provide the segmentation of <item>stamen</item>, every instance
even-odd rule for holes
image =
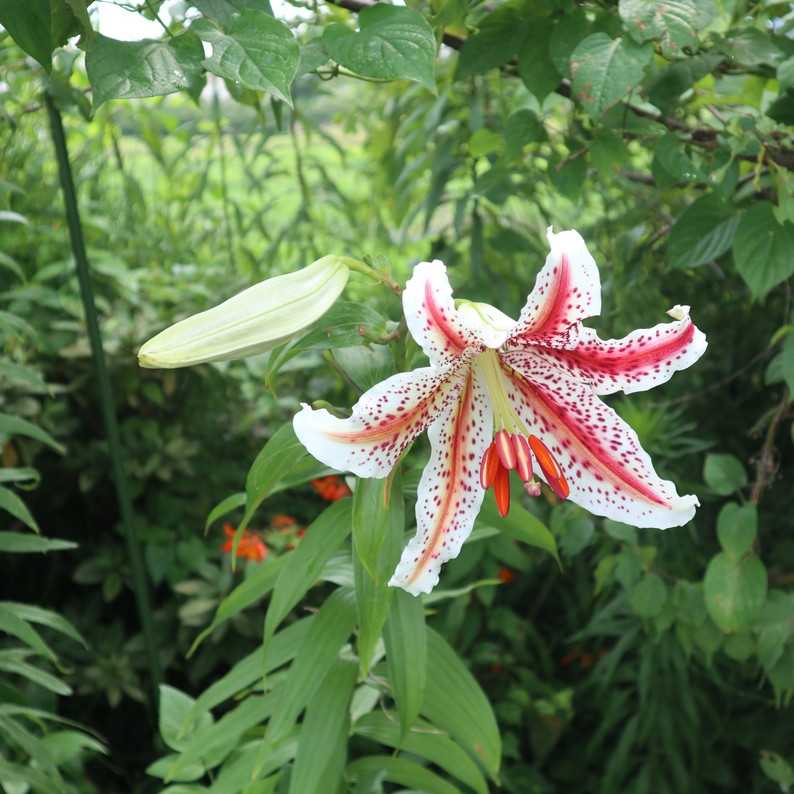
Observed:
[[[531,480],[524,483],[524,489],[528,496],[532,497],[536,497],[540,496],[541,492],[541,487],[540,483],[536,480]]]
[[[500,467],[496,476],[494,483],[494,493],[495,499],[500,516],[504,518],[508,515],[510,506],[510,496],[509,473],[507,469]]]
[[[515,453],[517,473],[524,484],[532,478],[532,464],[529,444],[526,438],[518,434],[514,433],[512,436],[512,445]]]
[[[505,430],[500,430],[495,434],[494,443],[500,460],[502,465],[506,470],[510,470],[516,467],[516,453],[512,444],[510,434]]]
[[[537,437],[530,435],[528,440],[532,451],[535,456],[548,484],[559,498],[563,500],[567,499],[570,489],[559,465],[546,445]]]
[[[481,464],[480,479],[481,484],[484,490],[487,490],[493,483],[500,465],[498,454],[493,442],[484,453]]]

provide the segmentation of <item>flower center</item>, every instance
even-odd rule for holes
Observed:
[[[532,458],[536,460],[548,484],[560,499],[566,499],[570,490],[561,468],[549,449],[537,436],[530,434],[525,424],[514,408],[507,394],[507,381],[498,354],[495,350],[489,349],[475,357],[473,364],[487,389],[492,408],[494,427],[494,440],[483,455],[480,474],[481,484],[484,490],[493,487],[498,510],[503,517],[509,513],[510,499],[509,472],[515,468],[529,496],[540,495],[540,484],[534,480]]]

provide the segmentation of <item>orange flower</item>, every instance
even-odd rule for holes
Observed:
[[[509,583],[513,581],[515,577],[515,573],[510,569],[504,566],[501,566],[498,572],[498,578],[501,582],[505,584]]]
[[[273,528],[284,529],[297,525],[297,519],[286,514],[275,514],[271,520],[271,525]]]
[[[321,497],[327,501],[336,501],[350,495],[351,493],[347,485],[336,475],[330,475],[328,476],[312,480],[312,485],[314,489]]]
[[[237,549],[236,556],[259,562],[263,561],[268,556],[268,548],[259,536],[255,533],[248,530],[245,530],[238,544]],[[223,528],[227,539],[222,547],[222,551],[228,553],[232,552],[236,529],[230,523],[225,523]]]

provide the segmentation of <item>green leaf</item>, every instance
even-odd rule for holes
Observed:
[[[545,129],[542,122],[533,111],[525,108],[517,111],[510,115],[505,124],[504,133],[505,146],[508,157],[515,157],[521,154],[524,146],[529,143],[545,141],[546,137]]]
[[[55,663],[57,657],[41,636],[23,617],[18,614],[18,610],[12,606],[5,606],[0,603],[0,630],[21,640],[34,650]]]
[[[245,505],[247,500],[247,495],[243,492],[239,492],[230,495],[222,500],[210,511],[205,522],[205,532],[209,529],[212,524],[220,518]]]
[[[653,51],[650,46],[637,44],[625,38],[612,39],[604,33],[594,33],[579,43],[571,56],[570,63],[572,78],[572,94],[592,117],[597,117],[623,98],[642,81],[645,68],[652,58]]]
[[[779,90],[781,94],[794,86],[794,56],[793,56],[780,63],[777,69],[777,77],[779,85]]]
[[[474,761],[454,742],[448,737],[434,729],[430,724],[421,721],[415,728],[407,733],[403,732],[391,713],[374,712],[364,716],[355,723],[354,732],[385,745],[426,759],[435,764],[479,794],[488,794],[488,787],[485,779]]]
[[[315,697],[310,701],[301,727],[296,757],[290,781],[289,794],[325,794],[339,789],[345,767],[350,720],[350,702],[356,679],[356,665],[350,662],[341,660],[336,662],[323,680]]]
[[[433,724],[444,730],[480,762],[492,779],[497,780],[501,757],[501,740],[498,728],[490,703],[477,682],[454,651],[439,633],[427,628],[427,677],[424,700],[421,711]]]
[[[265,742],[272,743],[281,739],[289,733],[299,715],[319,690],[323,679],[334,665],[341,647],[349,638],[354,628],[356,619],[355,602],[351,592],[345,588],[339,588],[328,598],[315,616],[285,680],[274,693],[275,703],[272,717],[268,726]]]
[[[95,108],[109,100],[119,98],[139,98],[165,95],[182,90],[190,90],[202,77],[203,48],[198,37],[189,32],[179,36],[162,40],[119,41],[97,34],[92,40],[86,52],[86,71],[93,90],[93,101]]]
[[[675,57],[680,55],[684,47],[695,48],[698,44],[698,33],[709,25],[716,13],[716,9],[713,0],[665,0],[661,3],[654,0],[620,0],[619,12],[630,35],[640,43],[652,40],[659,40],[665,57]]]
[[[769,779],[778,784],[783,792],[787,792],[790,787],[794,786],[794,770],[790,764],[778,754],[770,751],[762,750],[760,758],[760,765],[763,772]]]
[[[740,217],[733,207],[714,194],[708,194],[697,199],[688,206],[678,218],[669,233],[667,249],[668,260],[673,267],[695,267],[715,261],[731,248]]]
[[[530,29],[530,20],[525,12],[511,5],[505,5],[489,13],[479,24],[479,30],[474,34],[467,37],[459,56],[457,76],[463,78],[484,73],[507,63],[519,53]]]
[[[775,66],[783,60],[785,52],[773,41],[774,37],[769,32],[765,32],[753,27],[749,27],[738,30],[732,30],[727,37],[720,42],[720,49],[737,63],[746,66],[756,66],[764,64]]]
[[[750,554],[738,560],[734,559],[723,552],[715,556],[709,563],[704,580],[704,595],[707,609],[712,619],[724,633],[731,633],[750,626],[762,608],[766,597],[767,583],[767,574],[764,566],[757,556]]]
[[[423,703],[427,674],[427,639],[423,604],[421,598],[413,596],[399,588],[394,591],[389,614],[385,624],[383,636],[385,645],[388,674],[393,696],[398,708],[401,730],[404,735],[415,722]]]
[[[717,531],[720,544],[729,557],[737,559],[750,549],[755,539],[757,530],[757,509],[755,504],[749,503],[742,505],[732,502],[724,505],[718,516],[717,523]]]
[[[482,505],[477,521],[478,525],[483,525],[493,527],[514,539],[547,552],[560,564],[556,540],[554,536],[542,522],[518,504],[513,504],[507,517],[502,518],[499,514],[493,494],[493,490],[489,490]]]
[[[388,614],[394,590],[388,583],[399,560],[404,540],[405,516],[401,479],[398,472],[395,476],[383,479],[359,479],[353,497],[352,527],[354,552],[354,577],[359,627],[357,647],[363,677],[368,674],[371,660]]]
[[[237,83],[248,89],[268,91],[292,107],[290,90],[297,71],[299,59],[299,46],[290,29],[265,11],[246,9],[235,18],[224,32],[208,24],[193,26],[199,36],[212,46],[212,55],[203,62],[206,69],[214,74]]]
[[[52,41],[50,0],[31,0],[22,4],[17,0],[0,0],[0,23],[6,30],[17,45],[36,60],[49,72],[51,64],[51,54],[56,44]]]
[[[263,11],[272,15],[272,11],[269,0],[190,0],[190,4],[197,8],[206,16],[225,26],[232,22],[235,16],[248,9]]]
[[[0,413],[0,434],[8,436],[23,435],[39,441],[45,444],[61,454],[65,454],[65,447],[55,440],[51,435],[34,424],[21,418],[8,414]]]
[[[290,611],[317,580],[327,562],[351,532],[351,499],[343,499],[332,504],[308,527],[298,547],[286,557],[286,562],[278,577],[266,616],[263,643],[265,647],[278,626]]]
[[[31,604],[9,601],[2,601],[0,607],[10,610],[16,615],[26,621],[42,625],[64,634],[79,643],[84,647],[88,649],[88,644],[71,622],[57,613]]]
[[[585,12],[581,7],[560,17],[555,24],[547,45],[543,48],[550,58],[560,77],[570,77],[570,57],[580,42],[592,32],[592,25]]]
[[[14,492],[0,485],[0,509],[5,510],[28,526],[36,532],[40,531],[38,525],[30,512],[24,503]]]
[[[331,24],[325,28],[321,41],[328,55],[340,65],[364,77],[389,80],[404,79],[418,82],[435,92],[435,67],[436,43],[433,30],[422,14],[410,8],[391,6],[379,3],[365,8],[358,14],[359,31],[353,31],[343,24]]]
[[[177,751],[181,751],[187,748],[189,735],[198,730],[206,729],[214,723],[212,715],[206,710],[196,712],[194,708],[196,700],[172,686],[162,684],[159,688],[159,720],[158,724],[160,735],[167,746]]]
[[[379,756],[369,756],[357,760],[348,765],[347,770],[348,775],[355,779],[373,773],[380,774],[381,779],[399,784],[411,790],[425,794],[460,794],[459,790],[436,774],[414,762],[401,757]]]
[[[191,721],[199,711],[213,708],[253,684],[267,674],[275,670],[294,658],[304,641],[314,616],[309,616],[294,622],[273,636],[266,648],[260,645],[257,649],[239,661],[225,674],[210,685],[199,697],[185,719]]]
[[[238,585],[221,601],[209,626],[200,633],[193,643],[188,653],[188,658],[192,655],[203,640],[219,626],[240,612],[258,601],[274,588],[279,576],[287,561],[288,557],[281,557],[275,558],[271,556],[263,562],[255,567],[249,568],[250,572],[244,581]]]
[[[782,378],[788,387],[790,394],[794,395],[794,331],[787,334],[783,344],[781,353],[779,353]]]
[[[0,651],[0,670],[13,675],[18,675],[45,689],[60,695],[67,696],[72,695],[72,689],[64,682],[50,673],[24,661],[16,651]]]
[[[706,456],[704,467],[704,478],[708,486],[719,495],[728,496],[743,487],[747,484],[747,476],[745,468],[739,459],[729,454],[717,454],[711,453]]]
[[[651,573],[643,577],[632,589],[629,595],[629,602],[632,609],[639,617],[649,619],[658,616],[663,610],[667,597],[667,588],[662,579],[657,574]]]
[[[0,552],[17,553],[45,553],[51,551],[67,550],[77,548],[78,544],[64,540],[50,539],[24,533],[10,532],[0,532]]]
[[[524,84],[540,103],[553,91],[557,88],[560,79],[549,52],[549,41],[552,34],[553,26],[550,18],[533,18],[525,37],[521,43],[518,61],[518,69],[519,75]]]
[[[771,289],[787,279],[794,273],[794,258],[790,255],[794,247],[794,224],[787,223],[779,224],[775,217],[773,205],[765,200],[756,203],[743,214],[737,228],[733,244],[733,258],[737,270],[747,284],[754,298],[763,298]]]

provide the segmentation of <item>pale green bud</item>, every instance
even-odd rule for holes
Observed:
[[[286,341],[319,319],[334,303],[345,287],[349,273],[349,265],[359,265],[356,261],[345,257],[325,256],[301,270],[267,279],[243,291],[215,307],[180,321],[148,340],[138,351],[139,366],[150,368],[175,368],[206,362],[245,357],[266,351]]]

